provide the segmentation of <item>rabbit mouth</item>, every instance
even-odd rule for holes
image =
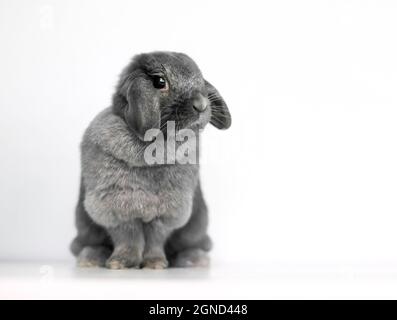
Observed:
[[[202,129],[210,122],[211,118],[211,111],[209,110],[201,113],[200,112],[198,119],[192,122],[189,126],[190,128],[194,129],[199,128],[197,129]]]
[[[204,111],[199,113],[194,110],[183,105],[174,105],[167,107],[163,108],[161,114],[161,121],[160,130],[163,131],[166,129],[168,122],[173,121],[175,124],[175,129],[178,130],[190,128],[192,129],[198,127],[204,126],[209,122],[210,118],[210,114],[209,110]]]

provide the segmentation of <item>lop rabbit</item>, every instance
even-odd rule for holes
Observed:
[[[99,113],[85,131],[81,145],[81,178],[80,193],[76,211],[77,235],[70,247],[80,266],[105,266],[111,269],[140,268],[162,269],[171,266],[179,267],[200,266],[208,264],[207,252],[211,249],[211,241],[207,233],[208,218],[206,205],[201,191],[198,164],[178,163],[148,164],[143,151],[152,141],[145,140],[145,132],[155,129],[165,133],[167,124],[173,121],[177,130],[189,129],[198,134],[209,123],[220,129],[227,129],[231,124],[231,117],[227,106],[215,87],[205,80],[195,62],[185,54],[169,52],[154,52],[135,56],[129,65],[122,72],[112,100],[112,106]]]

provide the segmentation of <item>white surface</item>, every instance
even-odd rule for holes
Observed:
[[[211,269],[173,269],[161,271],[155,270],[142,270],[114,271],[103,269],[77,269],[70,263],[45,264],[1,263],[0,268],[0,299],[192,299],[397,299],[397,266],[386,268],[375,265],[370,266],[304,265],[269,265],[265,266],[242,264],[215,264]]]
[[[229,131],[221,132],[211,128],[204,133],[202,177],[203,188],[211,213],[211,233],[215,243],[214,257],[222,261],[236,260],[250,261],[250,265],[351,264],[358,265],[375,264],[385,268],[397,264],[397,165],[397,95],[396,1],[198,1],[189,3],[183,0],[156,1],[0,0],[0,37],[1,41],[0,78],[0,165],[2,172],[0,183],[0,259],[46,260],[69,259],[68,245],[74,234],[73,213],[78,191],[79,171],[78,145],[83,130],[96,113],[108,106],[118,74],[133,54],[157,49],[183,51],[195,58],[207,79],[217,87],[228,103],[233,117],[233,125]],[[277,281],[265,276],[258,284],[254,278],[245,284],[269,294]],[[222,271],[232,278],[227,268],[218,273],[229,295],[237,293],[234,282],[222,277]],[[323,279],[333,293],[336,288],[332,277]],[[312,286],[326,294],[316,280],[308,276]],[[283,286],[295,286],[283,279]],[[256,270],[250,267],[238,274]]]

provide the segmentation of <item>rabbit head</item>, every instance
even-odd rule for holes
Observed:
[[[198,127],[202,128],[209,122],[219,129],[228,129],[231,124],[231,117],[227,106],[217,89],[204,79],[198,67],[193,60],[184,54],[171,52],[154,52],[135,56],[130,64],[123,70],[113,98],[113,111],[123,118],[130,128],[139,138],[143,139],[146,131],[150,129],[157,129],[164,130],[168,121],[174,121],[177,129]]]

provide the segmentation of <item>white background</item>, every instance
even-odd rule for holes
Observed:
[[[197,62],[206,78],[215,85],[228,103],[233,119],[232,128],[226,132],[208,128],[204,134],[202,168],[203,188],[211,213],[211,234],[215,243],[213,259],[231,264],[244,262],[255,265],[309,265],[358,266],[369,265],[388,266],[397,265],[397,148],[397,58],[397,3],[393,1],[106,1],[12,1],[0,0],[0,108],[0,169],[0,259],[50,261],[72,259],[67,248],[75,233],[73,222],[79,182],[79,143],[83,130],[98,112],[109,105],[118,74],[134,54],[156,50],[184,51]]]

